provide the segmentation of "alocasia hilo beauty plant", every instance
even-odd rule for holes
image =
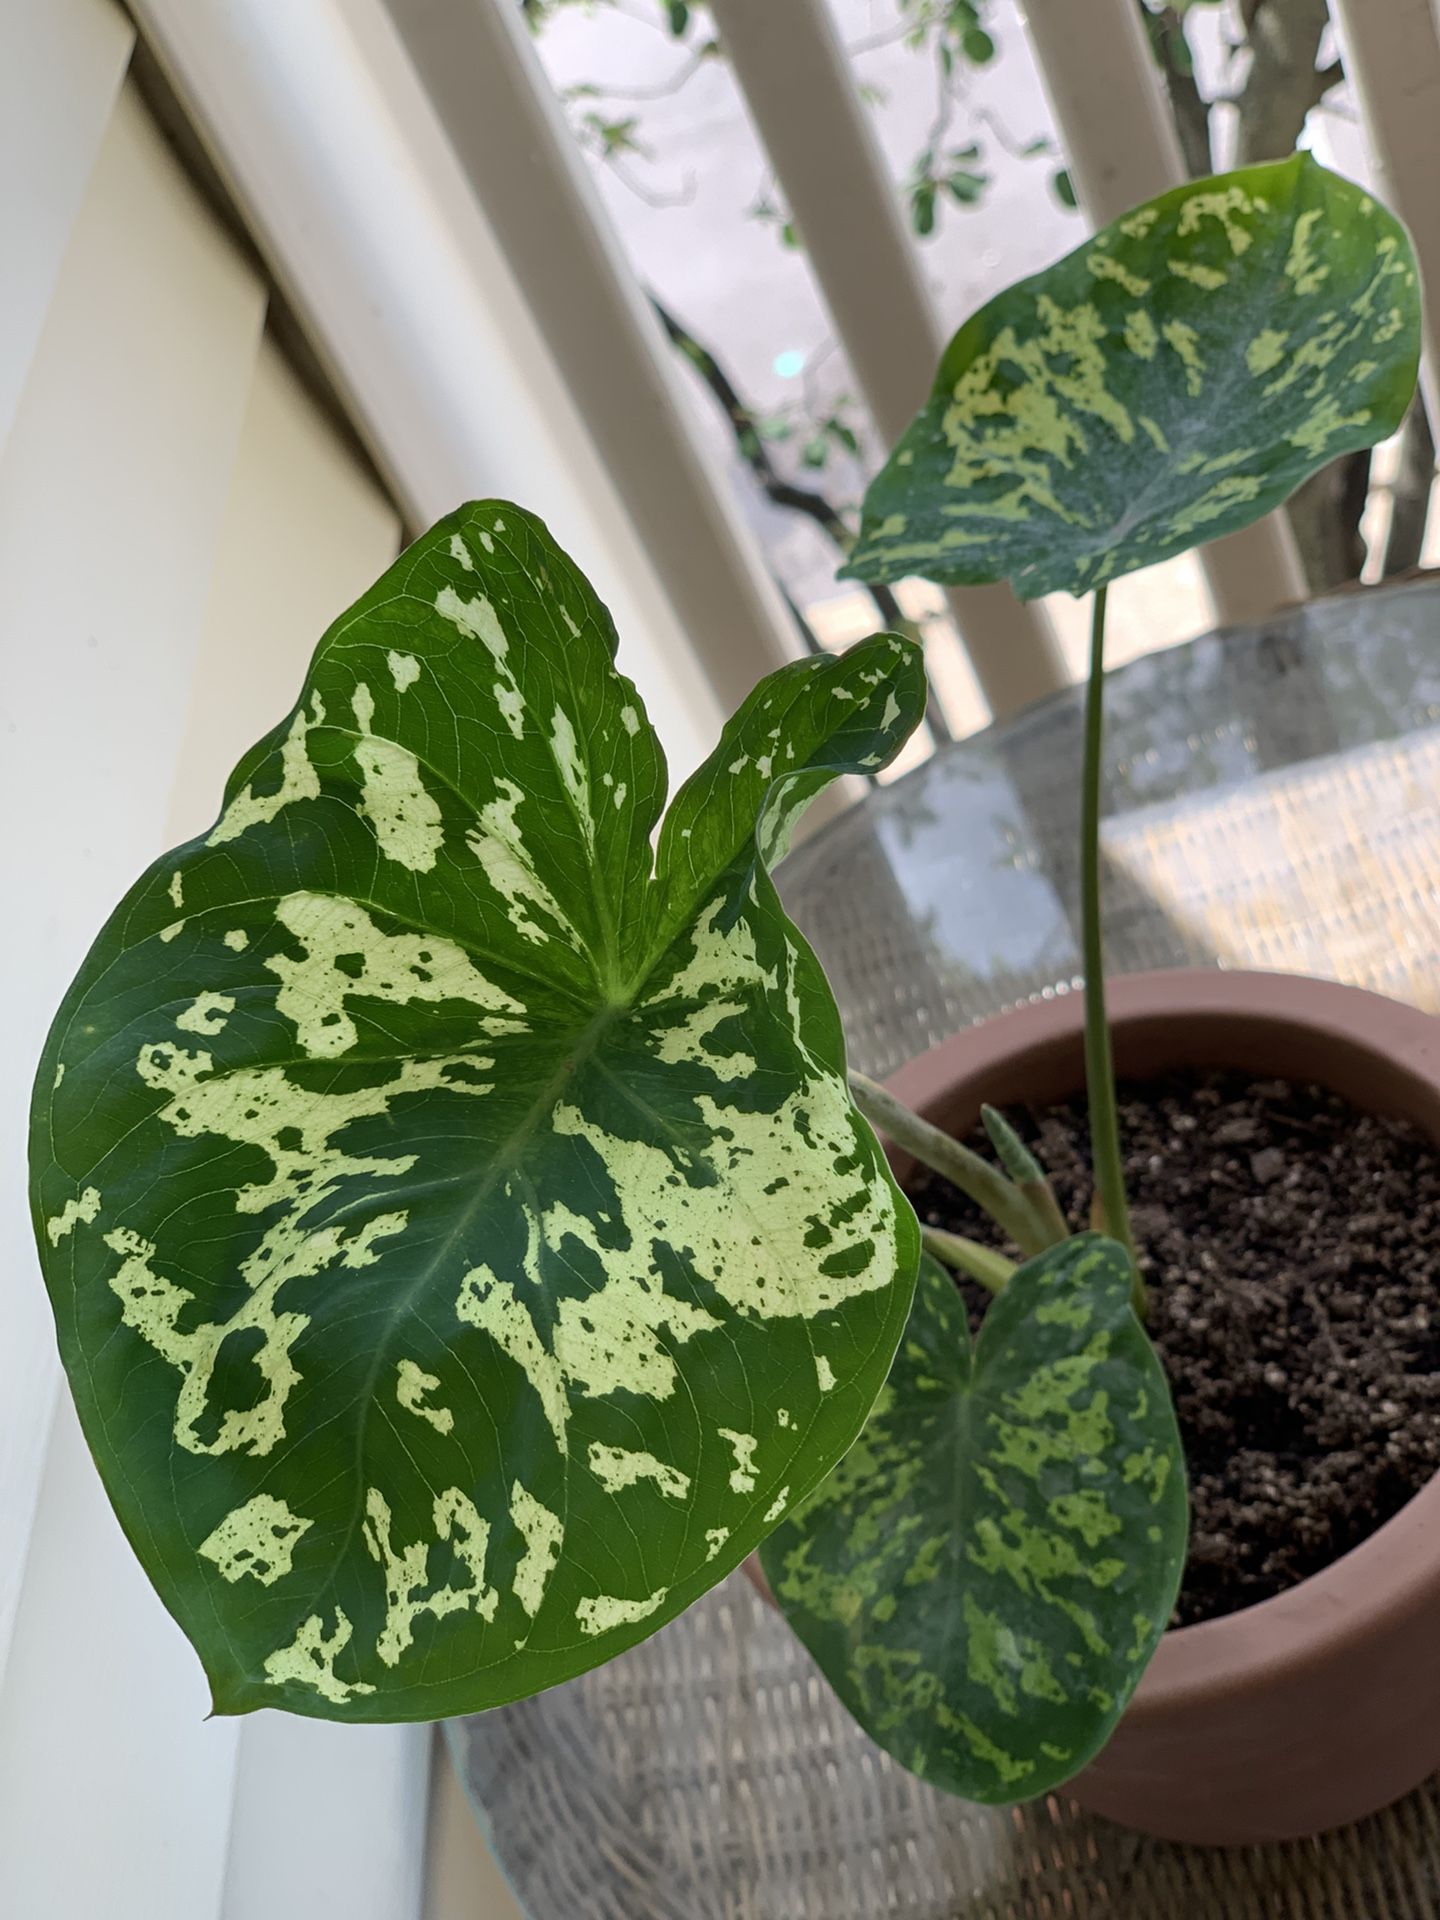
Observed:
[[[77,1408],[116,1510],[151,1579],[201,1655],[219,1712],[271,1706],[344,1720],[432,1718],[491,1707],[585,1671],[658,1628],[760,1545],[776,1596],[852,1711],[883,1746],[934,1782],[983,1799],[1020,1799],[1068,1776],[1103,1744],[1167,1622],[1185,1550],[1184,1474],[1163,1374],[1137,1315],[1101,995],[1096,862],[1104,587],[1113,577],[1245,524],[1326,459],[1394,430],[1414,385],[1419,291],[1403,230],[1362,192],[1299,159],[1179,190],[1130,216],[972,318],[947,351],[934,397],[871,490],[853,571],[1097,593],[1084,817],[1091,1088],[1104,1235],[1068,1237],[1041,1174],[995,1117],[1000,1169],[943,1142],[935,1151],[1001,1221],[1024,1265],[959,1244],[940,1248],[995,1292],[978,1341],[850,1093],[836,1004],[769,878],[803,806],[834,776],[882,768],[921,718],[925,686],[916,648],[887,635],[769,676],[667,807],[662,754],[595,595],[534,518],[503,502],[466,507],[421,539],[321,640],[294,712],[234,770],[216,826],[153,866],[110,918],[59,1011],[37,1076],[32,1159],[37,1236]],[[858,1078],[855,1095],[884,1129],[926,1142]]]

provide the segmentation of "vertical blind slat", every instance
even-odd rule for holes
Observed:
[[[492,226],[629,515],[676,609],[684,631],[726,711],[738,705],[762,675],[800,651],[793,624],[714,466],[693,431],[673,360],[571,138],[516,6],[454,5],[448,0],[389,0],[390,15],[481,208]]]
[[[897,200],[825,0],[713,0],[716,24],[788,206],[800,226],[811,265],[877,428],[888,445],[898,439],[928,394],[944,337],[899,214]],[[1066,677],[1044,612],[1020,604],[1006,587],[954,589],[948,596],[980,686],[994,715],[1001,717],[1065,684]]]
[[[1422,382],[1432,423],[1440,419],[1440,196],[1435,192],[1437,133],[1440,128],[1440,38],[1430,0],[1330,0],[1331,12],[1343,49],[1344,66],[1360,105],[1370,146],[1383,176],[1382,191],[1410,230],[1429,297],[1425,302]]]

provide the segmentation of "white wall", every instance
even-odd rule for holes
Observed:
[[[0,1396],[9,1465],[0,1512],[11,1591],[21,1575],[0,1711],[0,1911],[22,1915],[112,1914],[115,1920],[202,1920],[219,1911],[236,1729],[205,1720],[203,1679],[134,1564],[105,1505],[65,1398],[56,1411],[29,1553],[24,1551],[26,1481],[38,1460],[56,1380],[45,1306],[23,1211],[20,1136],[26,1082],[55,1001],[109,906],[163,841],[200,629],[263,323],[264,293],[193,201],[133,97],[122,92],[100,140],[0,465],[0,643],[4,650],[4,818],[25,824],[5,845],[7,897],[27,904],[3,995],[5,1140],[4,1383]],[[79,1844],[75,1809],[84,1808],[90,1844]]]
[[[3,1002],[4,1128],[0,1159],[8,1254],[0,1265],[0,1657],[3,1653],[54,1372],[47,1308],[37,1286],[22,1196],[25,1086],[57,996],[83,956],[100,918],[161,844],[188,699],[193,652],[259,338],[264,297],[224,243],[175,190],[169,161],[132,100],[125,96],[103,134],[0,464],[0,691],[6,747],[0,767],[2,817],[25,827],[6,836],[7,897],[27,904],[10,949]]]
[[[0,180],[10,185],[0,196],[0,257],[5,261],[5,293],[0,305],[0,447],[8,434],[47,311],[68,241],[130,52],[133,34],[127,19],[107,0],[86,0],[82,5],[52,4],[52,0],[0,0]]]
[[[6,447],[97,147],[104,134],[132,38],[120,14],[102,1],[74,11],[70,31],[58,31],[46,0],[0,0],[0,55],[24,42],[28,60],[0,57],[0,182],[0,258],[6,259],[5,297],[0,302],[0,455]],[[84,900],[77,915],[60,888],[40,907],[57,844],[79,851],[57,828],[11,836],[6,869],[12,900],[35,902],[28,940],[7,953],[0,1007],[0,1059],[6,1091],[0,1110],[0,1417],[0,1673],[4,1665],[40,1470],[55,1376],[47,1308],[37,1288],[24,1200],[25,1081],[43,1036],[54,980],[79,945]],[[63,699],[66,682],[51,616],[49,645],[36,646],[31,639],[37,611],[28,601],[26,579],[11,570],[28,545],[27,499],[44,482],[34,463],[45,458],[45,401],[31,398],[28,454],[11,450],[0,467],[0,675],[0,803],[12,823],[26,817],[39,762],[22,750],[26,707],[33,698]],[[27,131],[63,128],[57,132],[26,145]]]

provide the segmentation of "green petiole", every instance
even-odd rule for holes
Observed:
[[[969,1238],[940,1229],[922,1226],[922,1242],[925,1250],[947,1267],[964,1274],[993,1294],[998,1294],[1017,1270],[1017,1263]]]
[[[1107,590],[1103,585],[1094,593],[1085,722],[1081,818],[1081,907],[1085,1005],[1084,1043],[1092,1154],[1098,1199],[1106,1233],[1126,1247],[1134,1263],[1135,1251],[1124,1182],[1112,1048],[1106,1008],[1101,902],[1099,830],[1103,742],[1104,636]],[[1132,1269],[1132,1302],[1142,1321],[1148,1314],[1148,1296],[1136,1264]]]

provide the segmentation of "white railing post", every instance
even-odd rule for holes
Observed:
[[[673,359],[621,249],[531,45],[518,7],[509,0],[387,0],[389,14],[473,192],[544,337],[689,640],[727,710],[739,704],[763,673],[799,653],[799,642],[785,605],[689,423]]]
[[[1382,192],[1410,230],[1428,295],[1424,317],[1422,383],[1432,424],[1440,420],[1440,197],[1436,191],[1437,160],[1440,156],[1440,37],[1429,0],[1329,0],[1331,16],[1341,43],[1344,68],[1360,106],[1370,147],[1382,175]]]
[[[787,204],[803,233],[807,254],[877,429],[889,445],[899,438],[929,392],[945,335],[937,321],[869,120],[824,0],[713,0],[713,15]],[[1000,718],[1067,681],[1045,614],[1020,604],[1007,587],[955,589],[948,598],[991,712]]]
[[[1095,226],[1102,226],[1136,204],[1185,181],[1186,169],[1134,0],[1021,0],[1023,15],[1080,203]],[[1259,618],[1306,596],[1304,577],[1288,522],[1277,512],[1245,530],[1203,547],[1201,558],[1219,623],[1228,625]],[[1361,0],[1361,5],[1389,5],[1392,0]]]

